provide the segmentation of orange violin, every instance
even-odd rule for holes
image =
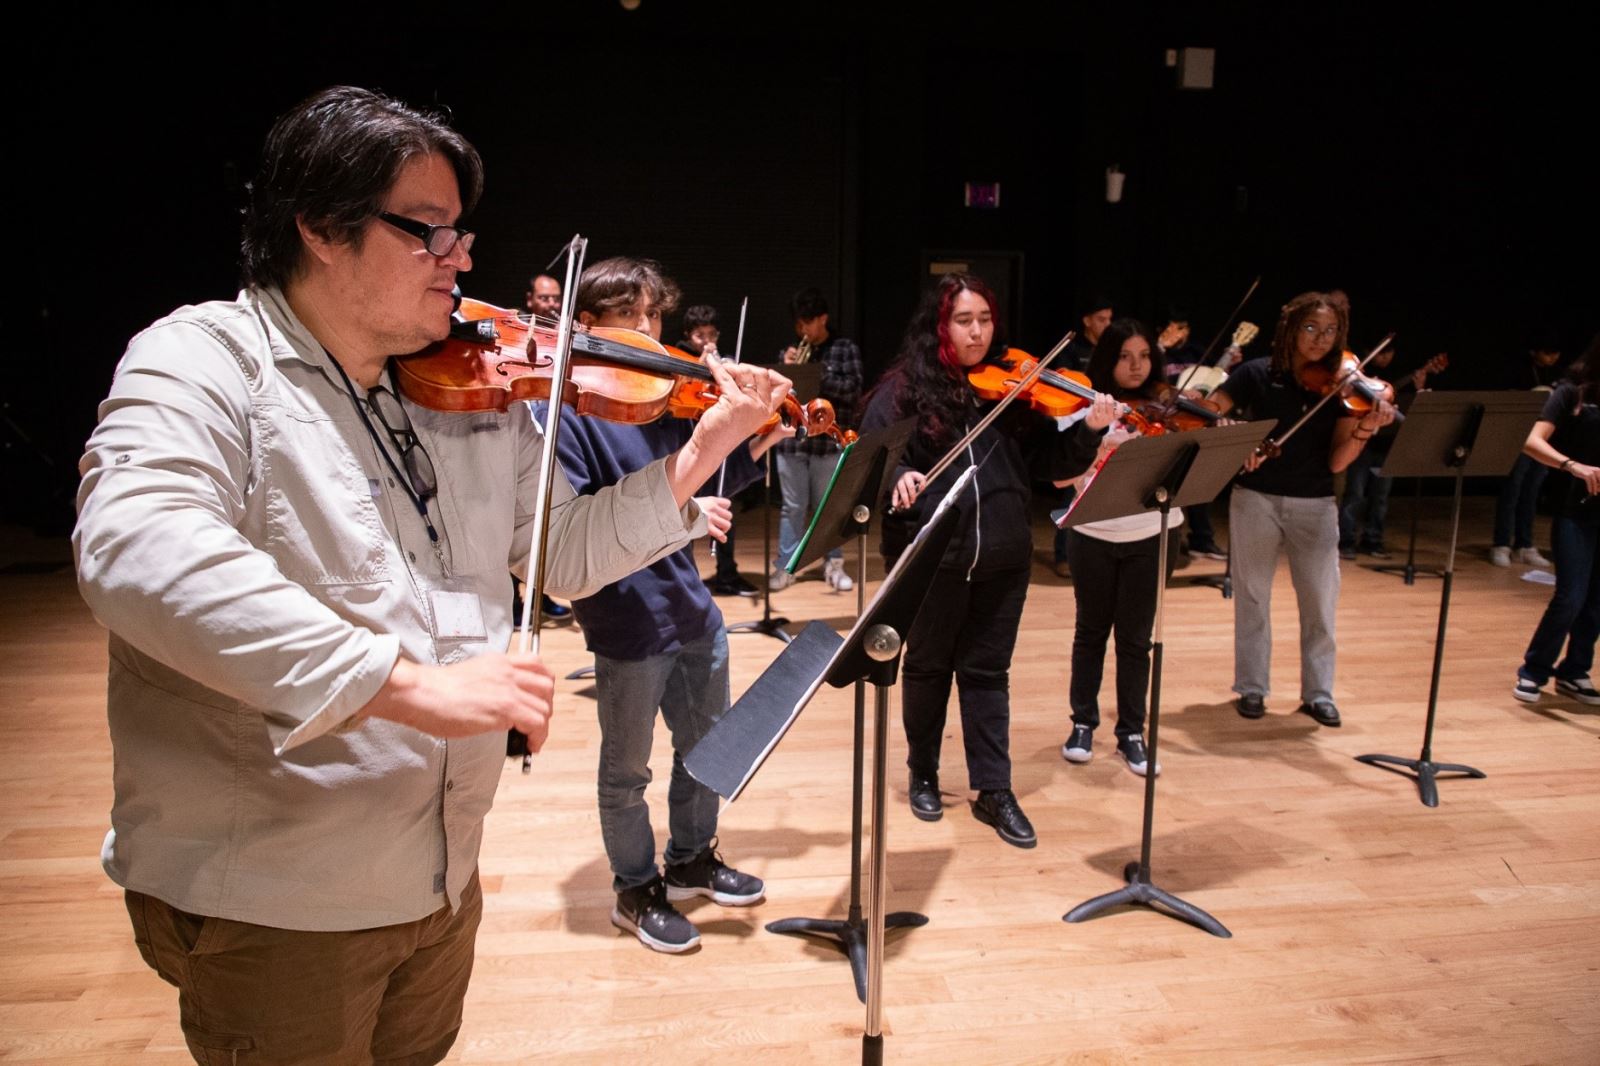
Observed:
[[[1065,417],[1092,403],[1096,394],[1086,375],[1076,371],[1060,372],[1045,369],[1018,398],[1037,412],[1053,418]],[[968,369],[967,378],[969,384],[982,400],[1000,400],[1013,391],[1039,361],[1020,349],[1008,348],[998,361],[983,361]]]
[[[447,411],[505,411],[513,402],[550,400],[552,363],[557,337],[556,323],[464,298],[450,337],[394,363],[401,392],[420,406]],[[570,376],[560,399],[577,413],[627,424],[645,424],[666,415],[695,419],[716,403],[720,394],[708,367],[691,354],[664,346],[638,331],[605,327],[576,327],[573,332]],[[820,398],[802,406],[791,394],[759,433],[767,433],[781,424],[794,427],[798,436],[830,435],[844,445],[855,441],[856,433],[836,426],[832,404]]]

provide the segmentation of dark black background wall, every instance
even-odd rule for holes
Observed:
[[[1475,24],[1430,13],[1340,10],[1284,12],[1279,5],[1128,4],[1100,12],[1064,5],[731,5],[691,0],[645,0],[631,13],[612,0],[586,0],[540,10],[208,6],[202,19],[57,8],[34,33],[13,39],[7,90],[14,122],[5,217],[13,265],[0,309],[9,361],[0,427],[0,516],[48,527],[69,521],[75,459],[128,336],[178,304],[231,296],[236,286],[237,210],[270,119],[312,90],[340,81],[380,88],[415,103],[445,105],[484,155],[489,173],[469,294],[508,304],[574,230],[591,238],[591,258],[628,252],[661,258],[694,301],[718,304],[730,333],[741,295],[752,300],[747,356],[766,357],[788,336],[786,298],[800,285],[819,284],[834,302],[836,326],[859,339],[875,369],[889,359],[921,285],[928,254],[1004,252],[1019,262],[1013,342],[1039,351],[1073,323],[1076,299],[1090,289],[1109,291],[1119,308],[1154,318],[1169,301],[1187,306],[1204,340],[1258,272],[1265,280],[1245,315],[1268,329],[1282,300],[1307,288],[1345,287],[1354,301],[1358,342],[1396,329],[1402,367],[1449,349],[1454,384],[1485,382],[1546,327],[1574,352],[1600,324],[1593,253],[1600,230],[1587,148],[1596,95],[1581,24],[1525,7],[1516,23]],[[1190,45],[1216,48],[1215,88],[1180,92],[1163,53]],[[1001,210],[981,213],[961,206],[965,180],[1001,181]],[[1114,162],[1128,174],[1124,202],[1106,204],[1102,174]]]

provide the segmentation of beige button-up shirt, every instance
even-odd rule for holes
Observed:
[[[523,570],[529,550],[541,437],[523,403],[507,413],[448,414],[406,405],[416,433],[438,472],[438,497],[428,507],[440,540],[438,551],[328,357],[276,290],[246,290],[235,300],[179,309],[132,340],[83,457],[74,543],[82,595],[111,633],[108,714],[115,759],[115,802],[101,860],[112,880],[190,912],[297,930],[344,930],[400,923],[457,903],[476,865],[482,828],[504,761],[504,733],[446,742],[383,719],[350,720],[383,684],[399,654],[428,665],[507,648],[511,630],[509,569]],[[580,598],[673,550],[705,529],[697,508],[677,508],[660,462],[602,492],[577,498],[560,472],[551,519],[548,583],[556,594]]]

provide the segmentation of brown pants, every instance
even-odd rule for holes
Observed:
[[[313,932],[286,930],[182,912],[153,897],[130,891],[125,894],[137,946],[148,965],[179,990],[180,1021],[191,1054],[201,1066],[265,1066],[283,1064],[426,1066],[442,1060],[458,1033],[482,907],[481,887],[475,875],[454,914],[446,907],[424,919],[399,925],[345,932]]]

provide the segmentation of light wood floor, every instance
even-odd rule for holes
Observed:
[[[1360,563],[1344,565],[1337,695],[1347,724],[1331,731],[1291,712],[1297,701],[1293,595],[1281,567],[1274,614],[1279,653],[1268,718],[1250,723],[1230,710],[1232,608],[1213,589],[1187,586],[1186,577],[1222,567],[1207,561],[1179,574],[1170,598],[1154,871],[1158,884],[1215,914],[1235,935],[1226,941],[1141,909],[1069,926],[1060,917],[1073,904],[1116,887],[1139,842],[1142,785],[1111,753],[1108,725],[1090,765],[1064,764],[1066,664],[1074,611],[1070,586],[1038,565],[1012,674],[1015,786],[1041,837],[1036,850],[1011,849],[969,815],[957,721],[945,741],[946,818],[921,824],[905,808],[904,737],[893,729],[889,829],[892,907],[928,913],[930,925],[890,941],[884,994],[888,1061],[945,1063],[1600,1063],[1600,711],[1549,696],[1532,708],[1510,698],[1513,672],[1549,591],[1485,563],[1485,501],[1472,501],[1452,608],[1435,757],[1484,768],[1488,780],[1444,782],[1439,809],[1423,808],[1410,781],[1352,761],[1366,751],[1415,756],[1421,740],[1440,583],[1424,577],[1411,588]],[[585,685],[565,682],[558,729],[530,777],[509,763],[481,856],[487,903],[464,1028],[451,1062],[839,1063],[857,1060],[863,1016],[844,963],[827,949],[764,933],[763,923],[785,916],[841,916],[849,869],[849,693],[824,690],[721,825],[721,851],[736,865],[767,878],[768,901],[748,910],[690,907],[705,939],[698,954],[665,958],[615,930],[594,802],[597,731]],[[174,994],[138,960],[117,889],[98,868],[112,781],[103,715],[105,638],[77,598],[69,569],[18,565],[66,560],[66,545],[10,536],[2,562],[0,635],[6,655],[0,714],[0,1061],[185,1063]],[[855,598],[829,594],[813,575],[776,599],[789,618],[848,622]],[[733,636],[733,690],[741,692],[780,649],[773,638]],[[547,637],[547,655],[563,671],[586,662],[579,638],[568,630]],[[758,571],[760,517],[743,515],[741,559]],[[663,824],[669,748],[658,731],[654,805]],[[722,601],[730,622],[757,616],[758,603]],[[1437,560],[1442,521],[1425,523],[1427,561]],[[1400,499],[1390,526],[1399,543],[1408,513]]]

